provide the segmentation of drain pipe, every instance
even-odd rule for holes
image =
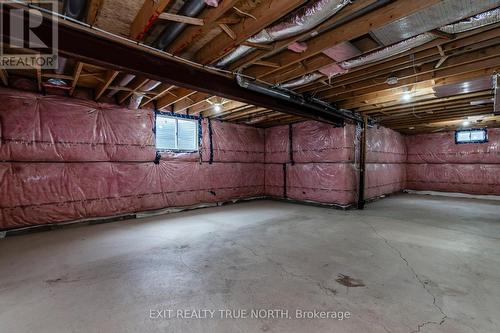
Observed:
[[[173,22],[169,22],[163,30],[159,37],[156,40],[153,45],[156,48],[163,50],[169,46],[183,31],[187,27],[187,23]],[[187,0],[181,8],[178,14],[183,16],[194,17],[198,16],[205,8],[206,4],[204,0]]]
[[[291,102],[306,109],[310,109],[323,114],[323,115],[334,116],[358,122],[364,119],[356,113],[349,110],[341,109],[336,108],[331,104],[318,99],[309,97],[290,91],[277,89],[258,82],[250,81],[239,74],[235,76],[239,86],[268,96]]]
[[[358,196],[357,207],[358,209],[363,210],[365,205],[365,184],[366,162],[366,144],[367,136],[368,120],[365,116],[362,121],[356,125],[361,127],[360,143],[359,174]]]

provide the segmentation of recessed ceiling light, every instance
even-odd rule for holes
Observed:
[[[463,126],[469,126],[470,125],[470,121],[467,120],[463,122]]]
[[[405,92],[404,94],[403,92],[402,99],[404,101],[410,101],[411,99],[411,93],[409,92]]]

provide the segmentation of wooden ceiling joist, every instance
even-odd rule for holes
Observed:
[[[159,20],[163,20],[172,21],[176,22],[189,24],[191,25],[202,26],[205,24],[203,19],[199,19],[194,17],[190,17],[181,15],[173,14],[163,12],[165,13],[161,13],[158,17]]]
[[[188,46],[194,43],[202,36],[208,33],[212,29],[213,29],[219,24],[230,24],[230,22],[218,21],[240,0],[224,0],[216,7],[211,7],[207,9],[200,15],[204,22],[203,26],[198,26],[188,27],[179,38],[178,38],[168,47],[168,51],[174,54],[178,54]],[[238,19],[237,23],[239,23]]]
[[[157,104],[157,109],[160,110],[164,109],[183,99],[192,95],[196,93],[196,91],[184,88],[177,88],[170,91],[170,94],[168,94],[158,99]]]
[[[377,10],[368,13],[335,29],[331,30],[312,38],[307,41],[308,49],[301,53],[295,53],[291,51],[286,51],[267,58],[266,61],[277,62],[289,66],[300,62],[320,53],[326,49],[342,42],[351,40],[366,34],[375,29],[424,9],[439,2],[439,0],[423,0],[419,1],[409,0],[400,0],[391,3]],[[244,72],[245,74],[259,78],[265,75],[268,75],[274,71],[253,66]]]
[[[139,41],[143,39],[146,33],[151,27],[152,25],[169,4],[172,0],[145,0],[143,5],[137,14],[134,20],[131,25],[130,32],[130,36],[131,38]]]
[[[250,17],[244,17],[240,23],[230,26],[235,35],[234,39],[224,34],[219,35],[197,52],[195,56],[195,61],[204,64],[209,64],[219,59],[250,37],[254,35],[290,11],[305,3],[305,0],[263,0],[251,13],[257,20]]]
[[[131,83],[129,88],[128,91],[120,91],[117,96],[118,103],[121,104],[123,103],[135,93],[139,91],[149,80],[150,79],[144,78],[135,78]]]
[[[290,37],[281,41],[275,42],[272,50],[258,50],[250,54],[245,56],[238,60],[229,67],[232,70],[242,69],[254,64],[264,58],[269,57],[282,51],[287,49],[288,46],[296,42],[298,42],[306,38],[311,36],[312,31],[308,31],[298,35]],[[354,16],[357,12],[366,7],[376,4],[378,0],[367,0],[363,1],[357,1],[350,4],[325,22],[314,28],[313,31],[320,31],[339,23],[349,18]]]
[[[71,88],[69,93],[71,97],[73,95],[75,90],[83,68],[84,63],[82,62],[77,62],[75,66],[72,83]]]
[[[99,84],[96,89],[95,94],[95,99],[96,101],[100,99],[104,93],[109,87],[112,83],[119,73],[118,71],[108,70],[110,71],[107,71],[103,82],[99,83]]]

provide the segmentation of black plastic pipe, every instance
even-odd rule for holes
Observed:
[[[156,48],[163,50],[167,48],[183,31],[187,27],[187,23],[173,22],[169,22],[165,27],[160,35],[156,40],[153,45]],[[178,15],[186,16],[191,17],[195,17],[199,15],[206,6],[204,0],[187,0],[181,8],[178,13]]]

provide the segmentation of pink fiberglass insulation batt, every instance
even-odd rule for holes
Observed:
[[[331,125],[310,121],[264,129],[203,119],[201,153],[163,153],[160,164],[155,164],[154,113],[150,110],[132,110],[112,104],[97,103],[90,100],[55,96],[46,96],[0,88],[0,132],[1,136],[0,155],[0,229],[4,229],[98,217],[104,217],[170,207],[177,207],[267,195],[282,198],[347,206],[356,202],[358,194],[358,149],[355,125],[336,128]],[[365,198],[372,198],[404,189],[433,190],[483,194],[500,194],[500,129],[489,129],[489,143],[456,145],[452,132],[403,137],[400,133],[382,127],[372,127],[367,131],[367,156]]]
[[[291,199],[341,205],[344,206],[352,204],[357,200],[358,172],[356,165],[356,128],[352,125],[336,128],[330,125],[311,121],[296,124],[269,128],[265,131],[266,143],[266,195],[283,198],[285,196]],[[374,197],[404,189],[406,178],[405,162],[406,158],[406,150],[403,136],[391,130],[382,127],[370,129],[367,135],[367,160],[366,198]],[[286,189],[282,188],[286,181]],[[289,153],[292,146],[292,154]],[[292,158],[294,163],[290,163]]]
[[[474,194],[487,194],[500,195],[500,128],[488,129],[488,142],[484,143],[455,144],[454,131],[440,133],[406,136],[406,143],[408,148],[407,185],[409,189],[467,193]]]
[[[154,164],[155,154],[153,127],[154,113],[149,110],[132,111],[115,105],[101,104],[88,100],[55,96],[42,96],[35,94],[2,89],[0,109],[1,138],[0,157],[1,200],[0,205],[0,229],[4,229],[96,217],[111,216],[153,209],[184,206],[243,198],[262,196],[264,192],[264,131],[251,127],[212,121],[214,164],[200,163],[198,153],[185,154],[163,153],[161,164]],[[208,142],[208,121],[203,120],[203,143]],[[202,147],[204,155],[207,149]]]

